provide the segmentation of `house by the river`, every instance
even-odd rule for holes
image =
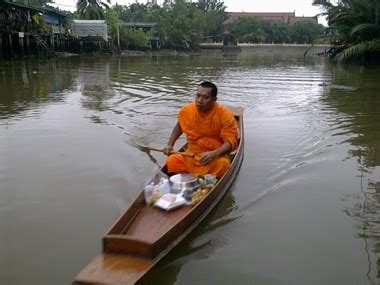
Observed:
[[[0,3],[0,58],[27,57],[35,55],[54,56],[56,51],[62,51],[66,50],[68,30],[68,25],[67,20],[70,15],[66,12],[61,11],[52,7],[38,5],[37,1],[29,0],[2,0]]]

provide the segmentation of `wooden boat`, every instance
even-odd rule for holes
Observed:
[[[239,143],[237,149],[231,155],[231,165],[229,169],[218,181],[213,189],[196,205],[186,205],[169,212],[153,206],[146,206],[143,191],[125,213],[120,217],[103,238],[103,253],[95,258],[75,277],[73,284],[134,284],[139,280],[172,249],[188,235],[209,213],[217,204],[230,187],[240,168],[243,158],[244,135],[243,124],[243,108],[230,108],[239,124]]]

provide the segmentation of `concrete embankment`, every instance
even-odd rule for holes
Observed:
[[[316,55],[322,53],[328,49],[330,45],[316,45],[312,46],[312,48],[310,44],[258,44],[240,43],[236,46],[241,49],[242,52],[272,53],[285,53],[289,52],[294,53],[294,52],[298,53],[305,53],[309,48],[308,54],[312,55]],[[223,43],[201,43],[201,51],[222,51]]]

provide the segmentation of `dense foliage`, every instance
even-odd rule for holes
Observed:
[[[162,49],[190,50],[197,49],[200,42],[211,40],[221,40],[221,33],[222,25],[225,15],[224,11],[225,7],[222,1],[216,0],[203,0],[194,3],[182,0],[171,1],[165,0],[162,6],[152,3],[143,4],[137,3],[133,3],[128,6],[123,6],[117,5],[113,7],[106,12],[106,18],[111,28],[111,36],[115,43],[117,36],[117,27],[118,19],[124,22],[144,22],[157,23],[156,27],[149,31],[146,35],[148,41],[142,41],[142,34],[136,31],[132,32],[131,29],[119,24],[120,38],[120,42],[121,48],[125,48],[146,49],[150,39],[156,36],[159,37],[158,47]],[[134,41],[137,33],[141,41]],[[136,44],[130,45],[133,40]]]
[[[137,2],[126,6],[117,5],[105,10],[104,14],[109,27],[112,40],[116,46],[119,42],[122,49],[133,49],[144,50],[152,47],[161,49],[196,50],[201,42],[221,42],[223,38],[223,33],[226,27],[222,25],[226,17],[224,1],[215,0],[201,0],[197,1],[173,0],[165,0],[161,6],[151,2],[143,4]],[[275,21],[266,21],[257,17],[243,17],[228,26],[228,30],[233,33],[238,41],[242,42],[291,43],[310,43],[324,32],[324,27],[312,21],[298,22],[291,25]],[[98,19],[102,15],[101,0],[78,0],[78,11],[81,18],[90,19]],[[158,23],[154,28],[145,30],[131,28],[127,23],[135,23],[133,22]],[[153,40],[159,38],[158,42]]]
[[[352,60],[369,60],[380,57],[380,0],[342,0],[337,3],[326,0],[314,0],[314,4],[319,6],[323,9],[328,21],[329,26],[328,30],[329,34],[328,38],[329,42],[333,44],[333,48],[330,51],[331,55],[336,61],[340,62]]]
[[[276,21],[266,21],[259,17],[242,17],[229,25],[229,30],[236,36],[238,41],[242,42],[261,43],[311,43],[324,33],[324,27],[316,22],[307,20],[296,22],[293,24],[288,24]]]

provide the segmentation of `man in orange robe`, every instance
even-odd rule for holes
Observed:
[[[187,104],[181,108],[178,114],[178,121],[172,132],[165,152],[169,154],[178,138],[184,133],[186,134],[188,146],[186,152],[196,155],[193,157],[182,156],[181,154],[173,154],[168,156],[166,163],[168,173],[176,173],[187,172],[196,175],[212,174],[218,178],[222,176],[229,166],[230,162],[228,154],[232,151],[236,149],[238,141],[238,127],[235,118],[228,108],[216,102],[217,100],[217,87],[212,83],[207,81],[200,84],[197,89],[194,102]]]

